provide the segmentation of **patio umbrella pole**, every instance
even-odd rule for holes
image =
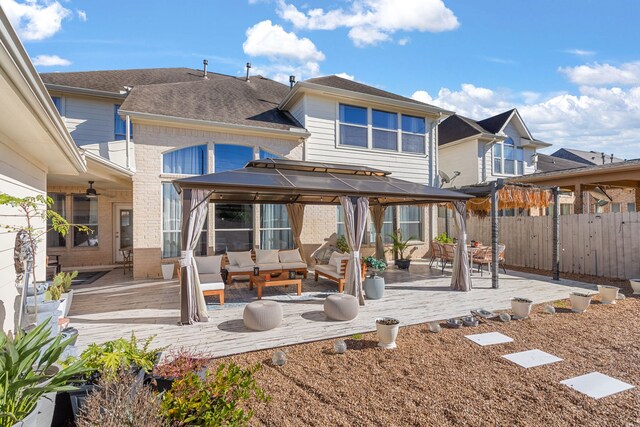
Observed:
[[[559,189],[560,187],[554,187],[552,191],[554,200],[553,213],[553,245],[552,252],[553,280],[560,280],[560,243],[559,239],[560,219]]]
[[[498,277],[499,273],[498,250],[499,230],[497,213],[498,209],[498,199],[497,195],[499,183],[494,181],[491,186],[491,205],[490,209],[491,221],[492,245],[491,250],[492,260],[491,264],[492,280],[492,288],[496,289],[499,288],[499,281]]]

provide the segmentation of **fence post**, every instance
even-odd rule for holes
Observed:
[[[553,280],[560,280],[560,242],[559,238],[560,222],[559,187],[553,187],[553,198],[554,202],[553,215],[553,226],[552,228],[553,236],[552,245],[553,243],[552,254],[552,258]]]
[[[499,288],[499,281],[498,274],[499,276],[498,244],[499,236],[498,217],[497,213],[498,209],[498,198],[497,193],[500,182],[492,182],[491,187],[491,203],[490,207],[491,221],[492,245],[492,251],[491,249],[492,257],[491,269],[492,275],[492,288],[496,289]]]

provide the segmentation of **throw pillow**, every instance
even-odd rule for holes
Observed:
[[[251,252],[242,252],[237,256],[236,260],[239,267],[254,267],[255,265],[254,261],[253,261],[251,256]]]
[[[334,252],[331,256],[328,264],[333,266],[337,272],[340,272],[341,264],[342,260],[345,259],[349,259],[349,255],[348,253],[342,254],[344,253]]]
[[[227,252],[228,259],[229,263],[229,265],[235,266],[239,266],[238,259],[238,258],[242,256],[242,254],[249,254],[249,258],[251,255],[251,251],[244,251],[242,252]]]
[[[221,270],[221,266],[222,254],[217,256],[210,256],[194,257],[195,259],[199,275],[200,274],[219,274]]]
[[[278,250],[264,250],[256,249],[256,264],[275,264],[279,263]]]
[[[303,262],[302,258],[301,258],[299,250],[295,249],[293,250],[284,250],[279,252],[279,259],[281,263],[290,263]]]

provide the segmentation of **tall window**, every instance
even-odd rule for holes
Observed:
[[[52,229],[52,223],[49,218],[47,221],[47,227],[50,231],[47,232],[46,242],[48,248],[65,247],[66,245],[66,237]],[[65,202],[66,198],[65,194],[57,193],[51,193],[47,195],[53,200],[53,204],[51,205],[50,209],[57,213],[64,218],[66,218],[66,211]]]
[[[198,145],[184,148],[168,152],[163,155],[163,173],[194,175],[202,175],[207,173],[207,153],[208,155],[207,145]]]
[[[57,96],[52,96],[51,98],[55,107],[60,115],[62,115],[62,98]]]
[[[425,153],[425,119],[418,117],[402,115],[402,152],[419,153]]]
[[[422,208],[418,206],[400,206],[398,226],[404,239],[407,239],[413,236],[414,240],[422,240],[423,236],[422,227]]]
[[[634,203],[627,203],[627,211],[630,212],[635,212],[636,210],[636,204]]]
[[[372,148],[384,149],[397,151],[397,146],[398,114],[373,109],[372,112]]]
[[[126,122],[118,113],[121,106],[116,104],[114,107],[114,128],[115,140],[122,140],[126,139]],[[133,138],[133,128],[130,122],[130,137]]]
[[[611,203],[611,212],[617,213],[621,212],[621,204],[619,203]]]
[[[517,175],[522,175],[524,170],[524,160],[523,162],[524,153],[523,148],[515,146],[514,140],[510,137],[503,141],[495,143],[493,147],[493,160],[494,174]]]
[[[75,227],[73,230],[73,247],[97,247],[99,239],[98,226],[98,198],[88,198],[84,195],[73,195],[73,224],[86,226],[91,230],[88,233],[79,231]]]
[[[172,183],[162,183],[163,203],[163,207],[162,230],[163,236],[162,254],[163,258],[179,257],[181,248],[181,229],[182,213],[180,196],[175,189]],[[205,221],[199,240],[194,251],[196,255],[207,255],[207,221]]]
[[[387,244],[392,242],[392,239],[388,236],[394,233],[394,229],[393,220],[395,207],[387,207],[385,210],[384,221],[383,219],[382,238],[384,243]],[[370,217],[370,224],[369,243],[375,243],[376,231],[372,220]]]
[[[339,108],[340,128],[340,144],[349,146],[364,147],[368,146],[367,128],[368,124],[367,108],[340,104]]]
[[[344,212],[342,206],[337,206],[337,227],[336,231],[338,237],[345,235],[346,231],[344,221]]]
[[[560,206],[560,214],[563,215],[570,215],[572,211],[572,207],[573,205],[569,203],[561,203]]]
[[[229,251],[241,251],[253,249],[253,206],[242,204],[215,204],[215,253],[220,254]],[[242,168],[254,158],[253,147],[221,144],[215,144],[214,149],[215,167],[214,172],[220,172]]]
[[[261,249],[289,249],[293,248],[293,238],[288,219],[288,213],[285,205],[277,204],[266,204],[260,206],[261,217],[260,218],[261,225],[260,232],[260,243]]]

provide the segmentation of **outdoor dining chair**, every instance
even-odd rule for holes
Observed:
[[[432,240],[430,243],[430,249],[431,255],[429,267],[432,268],[433,263],[439,259],[441,263],[442,262],[443,254],[443,249],[439,242]]]
[[[486,265],[490,267],[493,261],[492,258],[492,247],[489,246],[480,250],[474,255],[472,259],[473,263],[478,264],[478,270],[482,276],[484,271],[483,266]],[[503,268],[504,273],[506,274],[505,261],[505,257],[506,245],[502,244],[498,244],[498,266]]]
[[[442,245],[440,245],[442,249],[442,271],[444,274],[444,270],[447,264],[447,263],[451,263],[452,267],[455,255],[455,249],[456,245],[451,243],[446,243]]]

